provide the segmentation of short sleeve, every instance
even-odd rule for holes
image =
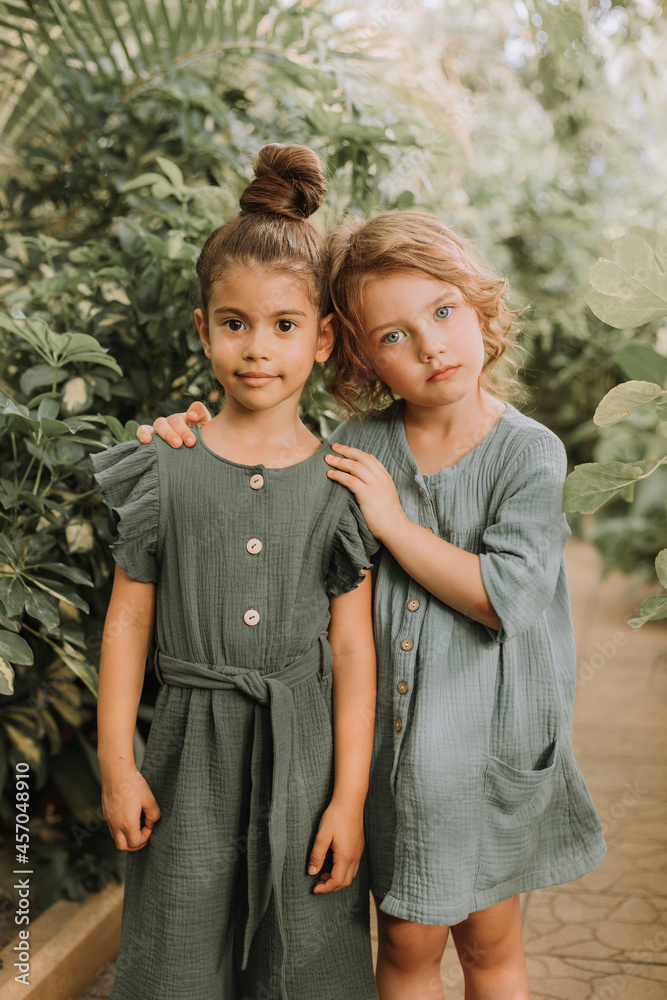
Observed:
[[[159,486],[157,453],[155,443],[143,444],[137,441],[121,443],[104,452],[90,456],[94,469],[94,476],[110,514],[110,529],[118,538],[110,545],[115,562],[133,579],[143,582],[158,582],[157,556],[157,538],[159,511]]]
[[[326,591],[329,596],[339,596],[355,589],[364,579],[363,570],[369,570],[372,564],[365,558],[378,550],[379,544],[368,528],[355,497],[351,494],[344,508],[334,535],[330,564],[326,582]]]
[[[570,534],[570,529],[562,509],[562,492],[566,469],[566,453],[561,441],[552,432],[546,432],[528,444],[509,471],[495,520],[484,532],[480,557],[482,579],[488,596],[501,623],[499,631],[487,629],[498,642],[507,641],[531,627],[553,599],[561,570],[564,545]]]

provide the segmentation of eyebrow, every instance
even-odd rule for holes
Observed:
[[[221,313],[232,313],[236,315],[247,317],[247,315],[244,311],[233,306],[222,305],[214,310],[214,315]],[[298,309],[281,309],[272,314],[272,318],[276,318],[281,316],[288,315],[292,316],[295,315],[304,317],[308,314]]]
[[[367,335],[369,337],[385,329],[400,326],[400,321],[393,321],[373,328]],[[426,309],[431,309],[443,300],[447,298],[447,293],[441,293],[430,303],[426,307]],[[452,297],[452,301],[457,302],[457,294],[455,293]],[[460,300],[460,293],[458,293],[458,297]]]

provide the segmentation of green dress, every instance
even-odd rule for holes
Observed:
[[[372,888],[386,914],[426,924],[455,925],[472,913],[525,891],[575,879],[598,866],[606,855],[601,825],[573,754],[571,737],[576,675],[576,651],[562,548],[570,532],[562,507],[562,486],[566,468],[565,448],[552,432],[510,405],[489,433],[454,465],[429,475],[422,475],[409,448],[404,427],[404,404],[400,401],[385,410],[341,425],[331,438],[374,454],[391,473],[407,516],[459,548],[479,555],[484,586],[501,623],[498,631],[486,627],[441,602],[407,574],[386,549],[374,559],[374,619],[379,672],[374,752],[366,814],[366,835]]]
[[[156,670],[161,683],[141,770],[163,813],[144,849],[127,855],[120,952],[111,1000],[373,1000],[377,998],[370,951],[368,879],[364,859],[352,886],[321,897],[311,891],[318,877],[307,875],[307,862],[321,816],[330,799],[333,783],[331,651],[327,641],[329,598],[355,589],[376,545],[350,492],[327,478],[326,445],[305,461],[280,469],[241,465],[222,458],[206,446],[198,433],[197,447],[174,450],[156,437],[149,446],[128,441],[92,458],[96,476],[119,536],[112,546],[113,558],[133,579],[157,583]]]

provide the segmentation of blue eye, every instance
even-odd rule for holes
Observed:
[[[403,332],[399,330],[391,331],[382,338],[382,341],[386,343],[393,344],[399,343],[406,336]]]
[[[447,319],[452,312],[452,307],[448,306],[441,306],[436,310],[435,314],[436,318],[441,319]]]

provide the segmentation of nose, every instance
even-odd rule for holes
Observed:
[[[418,330],[417,347],[420,361],[426,363],[446,353],[445,339],[441,328],[436,327],[432,324],[426,324]]]
[[[249,328],[244,339],[243,352],[243,358],[248,360],[267,359],[270,357],[270,330],[262,324],[258,324]]]

